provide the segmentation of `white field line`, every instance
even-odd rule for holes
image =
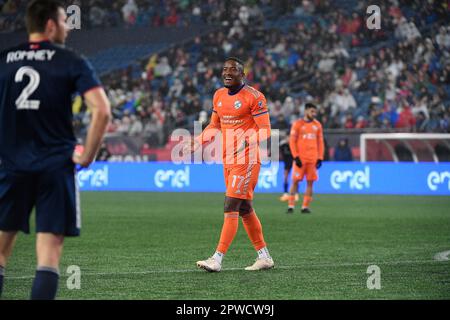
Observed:
[[[435,260],[438,261],[446,261],[450,260],[449,257],[450,253],[450,249],[449,251],[445,251],[437,253],[434,257]]]
[[[294,265],[292,266],[283,265],[279,266],[275,263],[275,269],[287,270],[309,268],[321,268],[355,266],[367,266],[375,264],[380,265],[404,265],[425,264],[436,263],[436,260],[405,260],[403,261],[365,262],[333,263],[311,264]],[[206,271],[196,268],[194,263],[194,267],[190,269],[147,270],[140,271],[118,272],[82,272],[80,276],[95,276],[134,275],[159,274],[186,273],[204,272]],[[8,276],[5,274],[5,279],[32,279],[35,277],[31,275],[23,276]],[[244,270],[245,265],[241,267],[223,268],[222,271],[239,271]],[[70,276],[70,274],[61,273],[61,278],[65,278]]]

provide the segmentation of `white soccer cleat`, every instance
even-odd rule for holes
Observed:
[[[254,271],[265,270],[270,269],[274,267],[274,262],[272,258],[257,258],[254,264],[251,266],[246,267],[245,270],[250,271]]]
[[[221,271],[221,264],[213,258],[211,257],[206,260],[202,261],[197,261],[197,267],[198,267],[205,270],[209,272],[217,272]]]

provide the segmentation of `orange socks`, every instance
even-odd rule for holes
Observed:
[[[306,194],[303,198],[302,208],[309,208],[309,206],[313,199],[311,196],[306,196]],[[288,206],[290,208],[295,208],[295,195],[291,195],[291,194],[289,195]]]
[[[310,202],[314,199],[312,197],[308,196],[305,195],[303,201],[302,208],[309,208],[309,206]]]
[[[288,203],[288,207],[290,208],[294,208],[295,206],[295,195],[293,194],[289,194]]]
[[[242,219],[244,227],[254,247],[257,251],[265,247],[266,247],[266,243],[265,243],[262,231],[262,227],[260,222],[255,212],[253,211],[250,213],[242,216]]]
[[[226,212],[225,215],[224,222],[219,242],[216,251],[225,254],[230,246],[238,230],[239,218],[239,212]],[[244,227],[256,251],[266,247],[262,231],[262,227],[259,219],[254,211],[243,216],[242,219]]]
[[[237,232],[239,223],[239,212],[226,212],[224,218],[224,222],[218,246],[217,247],[217,251],[223,254],[226,253],[234,238]]]

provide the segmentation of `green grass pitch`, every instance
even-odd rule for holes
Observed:
[[[293,215],[285,215],[286,204],[280,202],[276,194],[256,194],[254,202],[255,208],[262,222],[266,240],[275,262],[274,270],[259,272],[247,272],[244,267],[254,262],[256,255],[241,223],[236,238],[224,260],[223,271],[219,273],[207,273],[196,268],[195,261],[208,258],[215,249],[223,219],[223,195],[190,193],[82,193],[83,225],[81,238],[66,238],[58,294],[58,299],[450,299],[450,261],[437,261],[433,258],[437,253],[450,250],[450,197],[317,195],[312,205],[313,215],[300,215],[298,207]],[[28,299],[35,267],[34,237],[21,234],[7,268],[3,299]],[[378,265],[381,271],[381,289],[368,290],[367,285],[367,268],[371,265]],[[66,271],[71,264],[81,268],[81,289],[69,290],[66,284],[69,276]]]

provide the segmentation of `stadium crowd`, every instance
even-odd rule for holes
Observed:
[[[334,1],[326,0],[283,1],[258,0],[250,1],[191,1],[161,1],[129,0],[125,1],[75,0],[84,8],[89,8],[89,27],[128,26],[145,22],[152,26],[205,23],[218,25],[218,31],[195,39],[186,44],[174,46],[126,69],[106,75],[103,80],[112,104],[115,118],[109,129],[110,133],[149,136],[148,143],[153,146],[163,146],[173,129],[182,127],[192,129],[194,119],[206,123],[210,114],[212,94],[221,84],[221,67],[225,56],[237,56],[245,60],[248,82],[266,94],[274,128],[287,130],[294,119],[301,116],[305,102],[314,101],[319,107],[319,118],[325,129],[361,129],[398,130],[420,132],[449,132],[450,104],[450,27],[448,23],[449,9],[445,1],[417,1],[389,0],[379,1],[382,17],[381,30],[369,30],[366,26],[366,7],[361,2],[349,0]],[[88,115],[79,100],[79,112],[76,117],[76,128],[81,134],[86,131]],[[21,7],[25,1],[6,0],[2,7],[2,16]]]
[[[168,26],[189,26],[190,24],[209,23],[221,23],[227,20],[224,15],[236,1],[225,1],[209,0],[207,1],[195,0],[117,0],[113,1],[107,0],[60,0],[65,6],[75,5],[81,8],[82,29],[117,27],[149,26],[153,27]],[[22,0],[0,0],[0,32],[11,32],[23,30],[25,29],[23,17],[28,1]],[[244,19],[254,10],[259,10],[258,5],[271,2],[270,1],[245,1],[253,3],[241,11],[239,16]]]
[[[448,10],[430,3],[420,10],[414,10],[414,2],[408,9],[415,14],[406,18],[399,3],[384,1],[380,9],[390,15],[383,20],[382,30],[368,30],[365,26],[363,8],[347,12],[334,9],[329,1],[304,1],[298,7],[284,9],[292,13],[294,22],[284,30],[276,27],[277,20],[268,29],[261,25],[266,19],[263,10],[248,10],[245,5],[233,7],[228,17],[232,17],[219,32],[196,38],[189,44],[175,47],[152,57],[140,66],[144,71],[140,78],[133,78],[133,67],[107,77],[108,91],[115,108],[116,119],[109,131],[136,135],[143,132],[153,137],[152,144],[164,144],[167,136],[175,127],[191,128],[194,120],[206,122],[211,109],[212,92],[221,85],[220,75],[223,58],[232,55],[246,58],[247,80],[265,94],[269,103],[273,128],[287,130],[294,119],[299,117],[306,102],[313,101],[319,105],[319,119],[327,129],[355,129],[373,128],[388,130],[394,129],[419,132],[449,132],[449,117],[450,27],[441,22]],[[219,5],[216,15],[225,17],[220,10],[226,10]]]

